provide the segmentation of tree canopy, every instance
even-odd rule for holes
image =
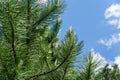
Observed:
[[[0,25],[1,23],[0,32],[1,30],[0,43],[0,76],[1,80],[52,80],[63,80],[72,77],[68,75],[73,73],[73,64],[75,61],[75,59],[81,49],[83,45],[82,42],[77,43],[76,37],[71,27],[67,32],[66,35],[62,41],[59,41],[58,34],[59,31],[61,27],[61,20],[60,16],[62,12],[63,14],[64,8],[64,4],[65,3],[60,0],[50,0],[46,3],[41,3],[40,1],[42,0],[1,0],[0,3],[1,6],[0,11]]]
[[[61,19],[61,15],[64,11],[65,6],[65,2],[62,0],[46,0],[46,2],[41,2],[44,0],[0,0],[0,53],[0,80],[119,80],[120,71],[117,65],[113,65],[113,69],[110,69],[106,66],[101,69],[102,70],[98,70],[96,69],[100,66],[101,60],[96,59],[95,60],[91,51],[88,55],[77,69],[75,68],[74,64],[77,62],[76,59],[77,56],[80,55],[83,45],[83,41],[77,41],[77,38],[71,26],[66,33],[65,37],[61,40],[60,40],[58,36],[61,26],[62,21]]]

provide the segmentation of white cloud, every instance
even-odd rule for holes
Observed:
[[[107,63],[108,64],[110,65],[108,67],[112,69],[112,65],[117,64],[120,70],[120,56],[118,56],[114,57],[114,61],[110,61],[106,59],[98,52],[96,52],[92,47],[91,51],[93,56],[93,60],[97,60],[95,59],[100,60],[102,60],[102,64],[97,68],[97,70],[104,67]]]
[[[37,0],[37,3],[42,4],[44,4],[48,2],[48,0]]]
[[[108,62],[109,66],[109,68],[113,69],[112,65],[113,66],[115,64],[117,64],[119,69],[120,69],[120,56],[116,56],[115,58],[114,56],[114,61],[110,61]]]
[[[106,9],[105,14],[106,19],[111,18],[109,17],[114,17],[119,18],[120,16],[120,4],[112,4],[111,6]]]
[[[118,57],[115,57],[115,60],[114,62],[116,65],[117,63],[120,70],[120,56],[116,56]]]
[[[119,22],[117,19],[113,19],[113,20],[108,21],[108,24],[116,26]]]
[[[120,33],[112,35],[110,39],[106,40],[107,39],[104,40],[102,39],[98,42],[108,47],[109,48],[111,48],[111,46],[120,42]]]
[[[117,28],[115,29],[120,29],[120,3],[116,3],[118,4],[113,4],[105,10],[104,16],[105,14],[105,19],[106,19],[108,24],[112,26],[115,26]],[[112,36],[108,39],[103,39],[99,40],[99,44],[100,43],[108,47],[109,48],[113,47],[111,46],[118,43],[120,43],[120,33],[118,33],[116,34],[110,35]]]
[[[115,26],[118,28],[116,29],[120,29],[120,4],[112,4],[111,6],[106,9],[105,14],[104,14],[106,19],[108,19],[108,22],[106,22],[110,25]],[[113,18],[112,20],[110,19]]]

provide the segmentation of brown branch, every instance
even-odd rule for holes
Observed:
[[[17,58],[15,48],[15,44],[14,46],[15,42],[15,33],[13,23],[14,25],[13,20],[13,18],[10,12],[10,5],[8,1],[8,10],[9,14],[8,12],[9,17],[9,21],[11,29],[11,38],[12,42],[11,40],[11,45],[14,57],[15,64],[17,64]]]
[[[34,22],[33,23],[31,26],[33,27],[39,25],[39,22],[40,24],[43,20],[44,22],[44,18],[45,20],[48,16],[49,18],[49,14],[50,15],[59,7],[55,6],[54,6],[52,10],[48,12],[44,17],[43,15],[41,19],[41,17],[37,20]]]
[[[63,75],[61,79],[62,80],[64,80],[65,76],[67,72],[68,67],[68,63],[65,67]]]
[[[27,30],[26,37],[27,35],[26,42],[26,43],[29,47],[30,41],[30,0],[27,0],[27,23],[26,32]]]
[[[14,59],[14,63],[15,67],[16,68],[17,64],[17,57],[15,49],[15,37],[14,24],[13,19],[10,8],[10,1],[8,0],[8,9],[9,21],[11,29],[11,45]],[[16,69],[15,69],[14,70],[14,78],[15,78],[17,71],[16,73]]]
[[[49,74],[57,70],[58,69],[66,62],[70,55],[73,48],[73,44],[70,48],[70,49],[67,56],[65,58],[57,67],[49,71],[41,73],[36,74],[32,76],[28,76],[30,77],[25,79],[26,80],[30,80],[32,78],[42,76]]]

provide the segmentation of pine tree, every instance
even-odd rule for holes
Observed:
[[[97,57],[97,54],[92,53],[94,52],[90,52],[88,55],[88,57],[84,57],[83,61],[84,62],[80,61],[81,65],[80,63],[77,74],[77,78],[75,79],[80,80],[120,80],[120,70],[117,64],[110,65],[112,66],[110,67],[109,68],[109,64],[105,64],[103,60],[99,55]]]
[[[79,72],[77,78],[79,80],[100,80],[102,79],[98,79],[97,75],[95,74],[99,73],[101,68],[100,67],[102,63],[102,59],[100,58],[98,54],[94,53],[93,53],[91,50],[86,58],[85,56],[82,63],[81,61],[81,63],[78,70]]]
[[[96,80],[120,80],[120,70],[117,64],[113,64],[110,68],[109,66],[111,65],[107,64],[101,69],[101,71],[97,74],[96,75]]]
[[[61,27],[61,21],[60,16],[62,12],[63,14],[64,8],[64,2],[60,0],[46,0],[47,2],[45,3],[41,1],[43,0],[0,0],[0,52],[0,80],[67,80],[72,79],[71,72],[75,72],[74,69],[73,65],[75,62],[76,57],[80,52],[81,49],[83,45],[83,42],[78,43],[76,37],[71,27],[67,32],[66,35],[62,41],[60,41],[58,37],[58,33]]]

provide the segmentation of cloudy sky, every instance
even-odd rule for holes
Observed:
[[[91,50],[95,53],[99,54],[105,61],[111,63],[115,63],[120,64],[120,0],[65,0],[66,2],[67,7],[66,7],[65,11],[62,16],[62,27],[60,35],[60,36],[62,39],[65,34],[66,30],[71,26],[73,26],[73,28],[78,37],[78,41],[83,40],[84,42],[83,53],[81,54],[86,54]]]

